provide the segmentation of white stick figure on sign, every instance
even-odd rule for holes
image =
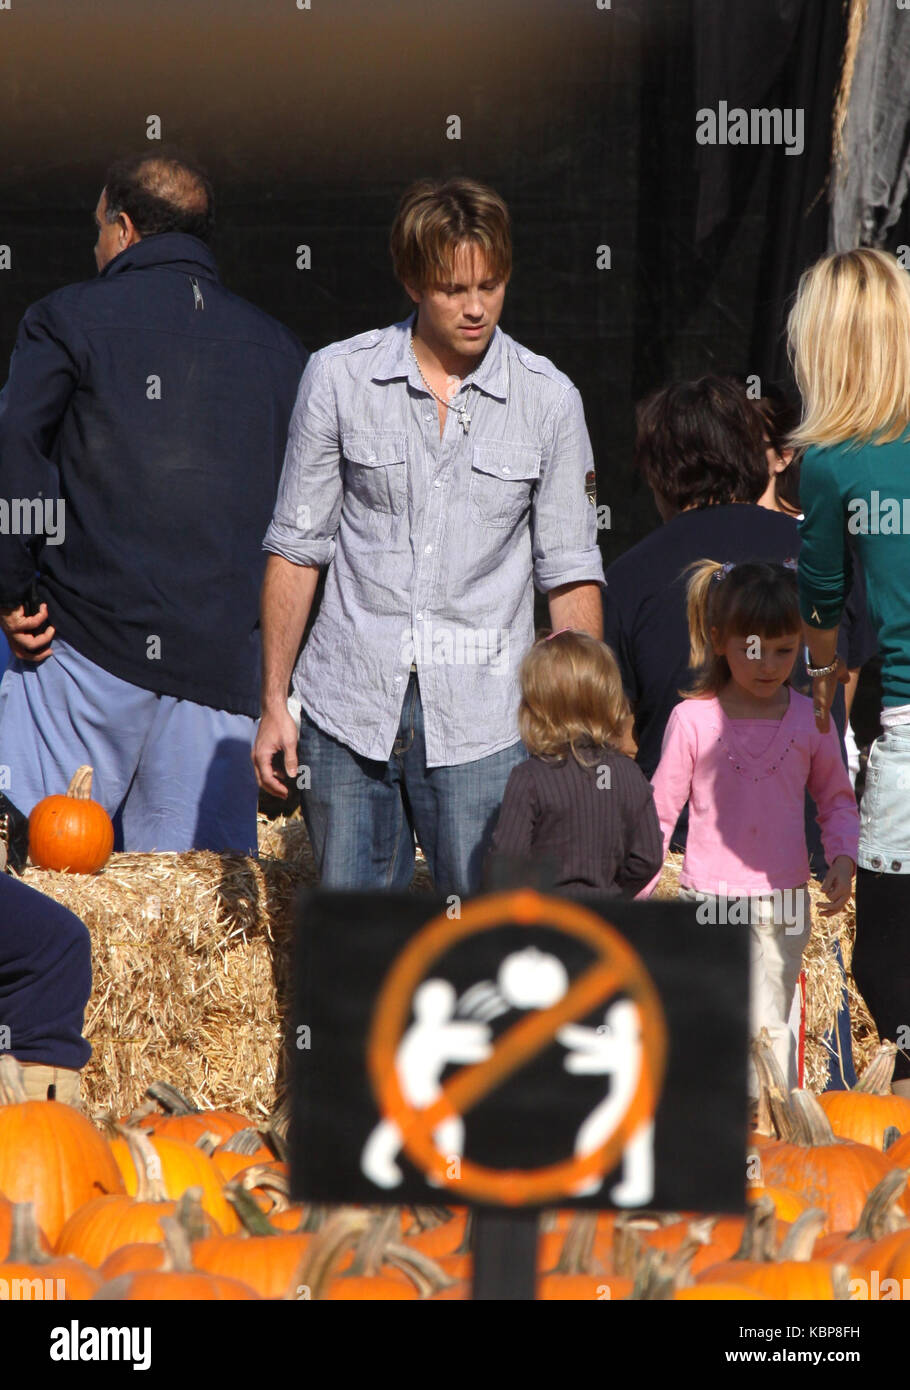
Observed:
[[[615,1131],[629,1108],[639,1084],[642,1062],[641,1016],[633,1000],[619,999],[605,1011],[602,1024],[595,1028],[576,1024],[566,1024],[557,1031],[555,1038],[569,1050],[564,1062],[565,1070],[576,1075],[605,1074],[612,1082],[608,1095],[591,1111],[578,1130],[574,1151],[577,1158],[597,1152]],[[653,1119],[638,1126],[623,1151],[623,1177],[610,1191],[610,1199],[618,1206],[645,1207],[653,1196]],[[600,1189],[604,1177],[596,1175],[576,1185],[571,1196],[591,1195]]]
[[[432,1105],[442,1093],[440,1077],[449,1063],[476,1063],[486,1060],[491,1050],[491,1034],[487,1023],[454,1019],[457,992],[448,981],[435,978],[424,981],[415,993],[413,1003],[415,1020],[404,1034],[396,1054],[395,1066],[403,1095],[414,1108],[425,1109]],[[401,1184],[404,1175],[395,1160],[402,1147],[402,1134],[394,1122],[383,1120],[375,1126],[366,1143],[361,1158],[362,1172],[377,1186],[388,1189]],[[459,1116],[451,1116],[434,1129],[434,1144],[439,1152],[454,1156],[462,1155],[464,1140],[464,1122]]]

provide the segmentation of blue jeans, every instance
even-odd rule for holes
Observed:
[[[425,855],[437,891],[465,895],[479,891],[484,856],[488,849],[510,771],[528,755],[520,741],[487,757],[455,766],[427,768],[421,702],[417,676],[412,673],[406,690],[396,739],[388,762],[366,759],[324,732],[302,711],[299,751],[301,770],[308,770],[309,786],[302,789],[302,807],[323,887],[354,890],[377,888],[404,890],[410,886],[415,866],[415,836]]]
[[[882,733],[874,742],[870,751],[860,812],[859,866],[869,870],[891,874],[910,874],[910,725],[899,725]]]

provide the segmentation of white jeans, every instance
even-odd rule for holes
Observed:
[[[717,925],[722,931],[749,928],[751,949],[750,1006],[750,1030],[755,1037],[763,1027],[768,1031],[772,1048],[791,1089],[798,1084],[795,1041],[788,1022],[805,949],[811,929],[811,905],[807,884],[794,889],[749,897],[720,897],[681,886],[678,891],[681,900],[698,902],[700,920]],[[757,1076],[750,1059],[749,1092],[754,1099],[758,1093]]]

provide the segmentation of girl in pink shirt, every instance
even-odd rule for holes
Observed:
[[[689,830],[680,880],[680,897],[698,902],[698,920],[726,927],[749,926],[752,949],[751,1026],[754,1034],[764,1026],[791,1087],[796,1084],[795,1052],[787,1024],[811,923],[808,893],[809,864],[804,825],[805,790],[814,800],[829,870],[821,887],[830,903],[819,911],[828,916],[842,909],[850,897],[858,847],[859,819],[855,798],[833,725],[825,735],[818,732],[811,701],[788,685],[802,635],[795,570],[773,563],[753,562],[732,566],[703,560],[690,567],[688,607],[693,684],[672,712],[664,735],[661,759],[652,781],[665,852],[681,809],[689,801]]]

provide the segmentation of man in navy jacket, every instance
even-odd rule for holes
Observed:
[[[9,795],[25,813],[44,795],[64,791],[78,764],[92,764],[94,794],[115,818],[119,847],[134,850],[207,849],[256,853],[256,793],[250,750],[259,703],[258,596],[265,562],[260,543],[273,511],[291,412],[307,355],[291,331],[221,286],[211,249],[212,193],[206,176],[183,160],[145,154],[111,166],[96,210],[98,278],[57,290],[31,307],[22,321],[0,405],[0,623],[15,656],[0,688],[0,767],[8,767]]]

